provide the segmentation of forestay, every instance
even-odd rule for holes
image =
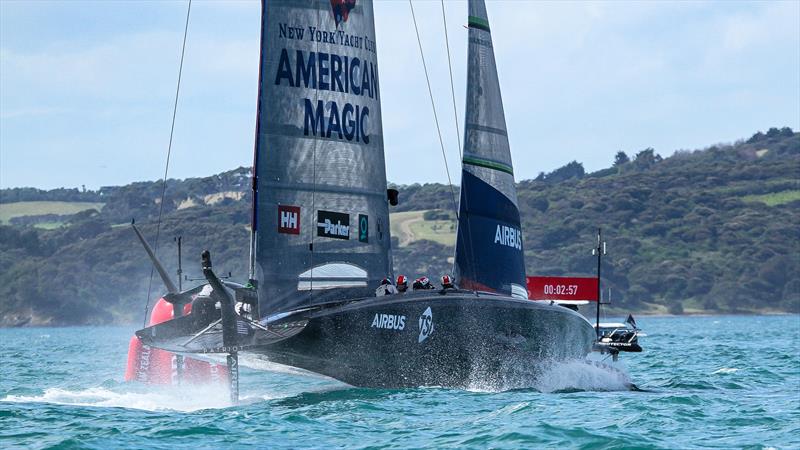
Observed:
[[[255,154],[254,206],[255,274],[259,283],[258,291],[260,316],[334,299],[370,295],[381,279],[392,274],[378,71],[372,3],[368,0],[344,0],[292,1],[268,0],[263,2],[259,91]]]
[[[522,236],[512,164],[490,30],[485,5],[482,0],[469,0],[469,23],[468,72],[465,123],[465,137],[462,164],[462,177],[455,262],[456,280],[462,288],[493,292],[527,298]]]

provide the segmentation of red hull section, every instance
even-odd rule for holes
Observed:
[[[178,357],[173,353],[143,345],[137,336],[133,336],[130,342],[127,365],[125,375],[125,381],[136,381],[151,384],[161,384],[165,385],[176,384],[180,382],[195,383],[208,383],[225,382],[227,378],[227,368],[223,365],[214,364],[186,357],[183,358],[183,366],[179,381],[178,366]],[[173,307],[162,298],[157,302],[152,311],[149,325],[153,325],[173,319]],[[188,314],[191,310],[191,305],[187,304],[184,309],[184,314]]]

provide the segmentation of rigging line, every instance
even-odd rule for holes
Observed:
[[[458,206],[453,186],[450,175],[444,144],[436,110],[427,68],[424,56],[423,49],[412,2],[412,0],[409,0],[409,4],[411,12],[422,61],[428,89],[436,127],[441,148],[449,186],[454,210],[456,215],[456,219],[458,220]]]
[[[454,92],[454,85],[450,51],[448,34],[447,30],[444,0],[441,0],[442,16],[443,21],[448,64],[451,90],[451,95],[453,104],[454,120],[457,133],[458,147],[460,156],[463,157],[463,149],[461,144],[457,110],[455,93]]]
[[[451,54],[449,44],[449,38],[446,23],[446,15],[444,3],[444,0],[441,0],[442,16],[447,54],[448,67],[449,71],[452,103],[453,103],[454,121],[457,134],[458,150],[460,158],[463,160],[463,149],[460,138],[460,134],[456,101],[454,90],[454,85],[451,58]],[[472,266],[475,267],[474,260],[474,256],[472,253],[471,228],[467,228],[468,236],[470,261],[472,261]],[[460,223],[460,210],[456,210],[456,224]],[[450,272],[455,273],[455,266],[456,262],[454,256],[453,268]],[[464,194],[464,201],[466,207],[466,192],[462,191]],[[463,174],[462,177],[462,184],[461,189],[463,189]],[[473,279],[475,279],[475,274],[473,269]],[[457,250],[454,247],[454,254]]]
[[[446,13],[444,4],[444,0],[441,0],[442,14],[449,72],[452,103],[453,103],[454,121],[457,133],[457,138],[459,155],[463,160],[463,148],[460,137],[456,99],[454,91],[454,79],[452,69],[451,56],[448,33],[446,23]],[[475,263],[471,227],[466,227],[468,247],[467,253],[472,266],[472,272],[473,280],[477,279],[475,271]],[[463,169],[462,172],[462,181],[461,190],[465,208],[465,211],[469,211],[467,197],[463,184]],[[456,223],[460,224],[460,210],[456,210]],[[454,256],[453,268],[451,272],[455,272],[456,260]],[[457,253],[457,248],[454,248],[454,253]]]
[[[187,9],[179,69],[171,126],[162,188],[154,249],[154,254],[157,254],[159,242],[160,233],[164,204],[169,164],[174,133],[174,129],[182,75],[182,69],[184,60],[186,43],[188,32],[188,27],[192,0],[189,0]],[[144,325],[147,326],[147,313],[149,309],[149,305],[154,271],[154,265],[151,266],[145,310]]]
[[[308,291],[308,297],[309,301],[314,301],[314,268],[315,260],[314,247],[315,235],[314,231],[317,226],[315,215],[316,208],[317,184],[317,152],[319,144],[319,139],[313,139],[312,158],[312,180],[311,203],[311,214],[309,214],[309,220],[311,223],[310,231],[309,256],[311,274],[310,281],[310,287]],[[316,22],[317,28],[321,28],[321,11],[318,5],[316,8]],[[320,99],[320,91],[318,86],[315,86],[314,91],[315,105]],[[318,54],[320,45],[318,40],[314,40],[314,51]]]

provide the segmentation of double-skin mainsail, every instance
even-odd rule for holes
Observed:
[[[255,272],[258,281],[259,316],[337,299],[363,297],[371,294],[382,278],[392,275],[379,79],[372,3],[368,1],[342,0],[269,0],[263,2],[259,92],[254,171],[253,225]]]

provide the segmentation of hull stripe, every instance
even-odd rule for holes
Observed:
[[[466,124],[466,131],[480,131],[499,135],[507,137],[507,132],[502,129],[474,124]]]
[[[496,170],[507,173],[513,176],[513,171],[512,167],[506,164],[502,163],[481,158],[474,157],[470,156],[464,156],[462,162],[466,164],[482,167],[490,169]]]
[[[490,29],[488,21],[479,17],[469,16],[468,19],[468,26],[471,28],[476,28],[490,33]]]

